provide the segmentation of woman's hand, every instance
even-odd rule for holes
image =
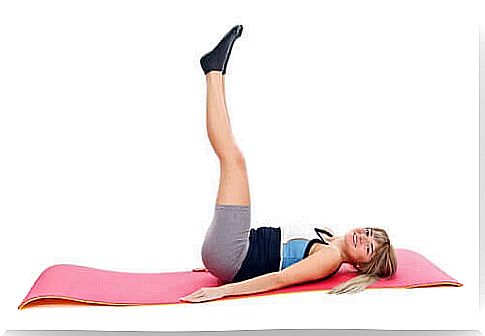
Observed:
[[[180,298],[181,301],[191,302],[194,303],[215,300],[221,298],[225,296],[226,296],[225,290],[222,285],[218,287],[203,287],[200,289],[186,296],[187,297]]]

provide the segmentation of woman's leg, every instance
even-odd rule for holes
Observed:
[[[230,282],[235,276],[248,252],[251,216],[249,189],[245,160],[235,141],[232,133],[224,95],[224,77],[220,71],[211,71],[206,75],[207,89],[207,130],[210,142],[220,162],[220,179],[213,220],[207,231],[202,248],[202,257],[205,267],[213,274],[224,282]]]
[[[228,113],[225,100],[224,85],[224,77],[220,71],[211,71],[206,75],[207,91],[206,120],[208,137],[213,148],[219,160],[220,166],[220,174],[219,187],[216,202],[219,205],[237,205],[250,206],[250,198],[249,185],[244,155],[237,145],[232,132]]]

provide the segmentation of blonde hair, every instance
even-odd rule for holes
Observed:
[[[360,263],[354,266],[357,270],[356,272],[361,274],[333,288],[328,294],[358,293],[362,291],[380,278],[388,278],[393,277],[397,269],[397,259],[395,251],[385,230],[378,228],[371,228],[374,233],[374,239],[379,245],[370,261],[366,263]]]

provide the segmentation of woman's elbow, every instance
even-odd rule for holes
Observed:
[[[289,279],[287,274],[282,272],[274,272],[273,275],[274,279],[274,283],[275,289],[278,289],[286,287],[290,285],[291,285],[291,279]]]

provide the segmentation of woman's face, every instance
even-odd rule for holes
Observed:
[[[356,228],[351,230],[345,234],[345,243],[347,256],[355,263],[365,263],[370,261],[375,251],[378,247],[378,245],[375,241],[372,228]]]

